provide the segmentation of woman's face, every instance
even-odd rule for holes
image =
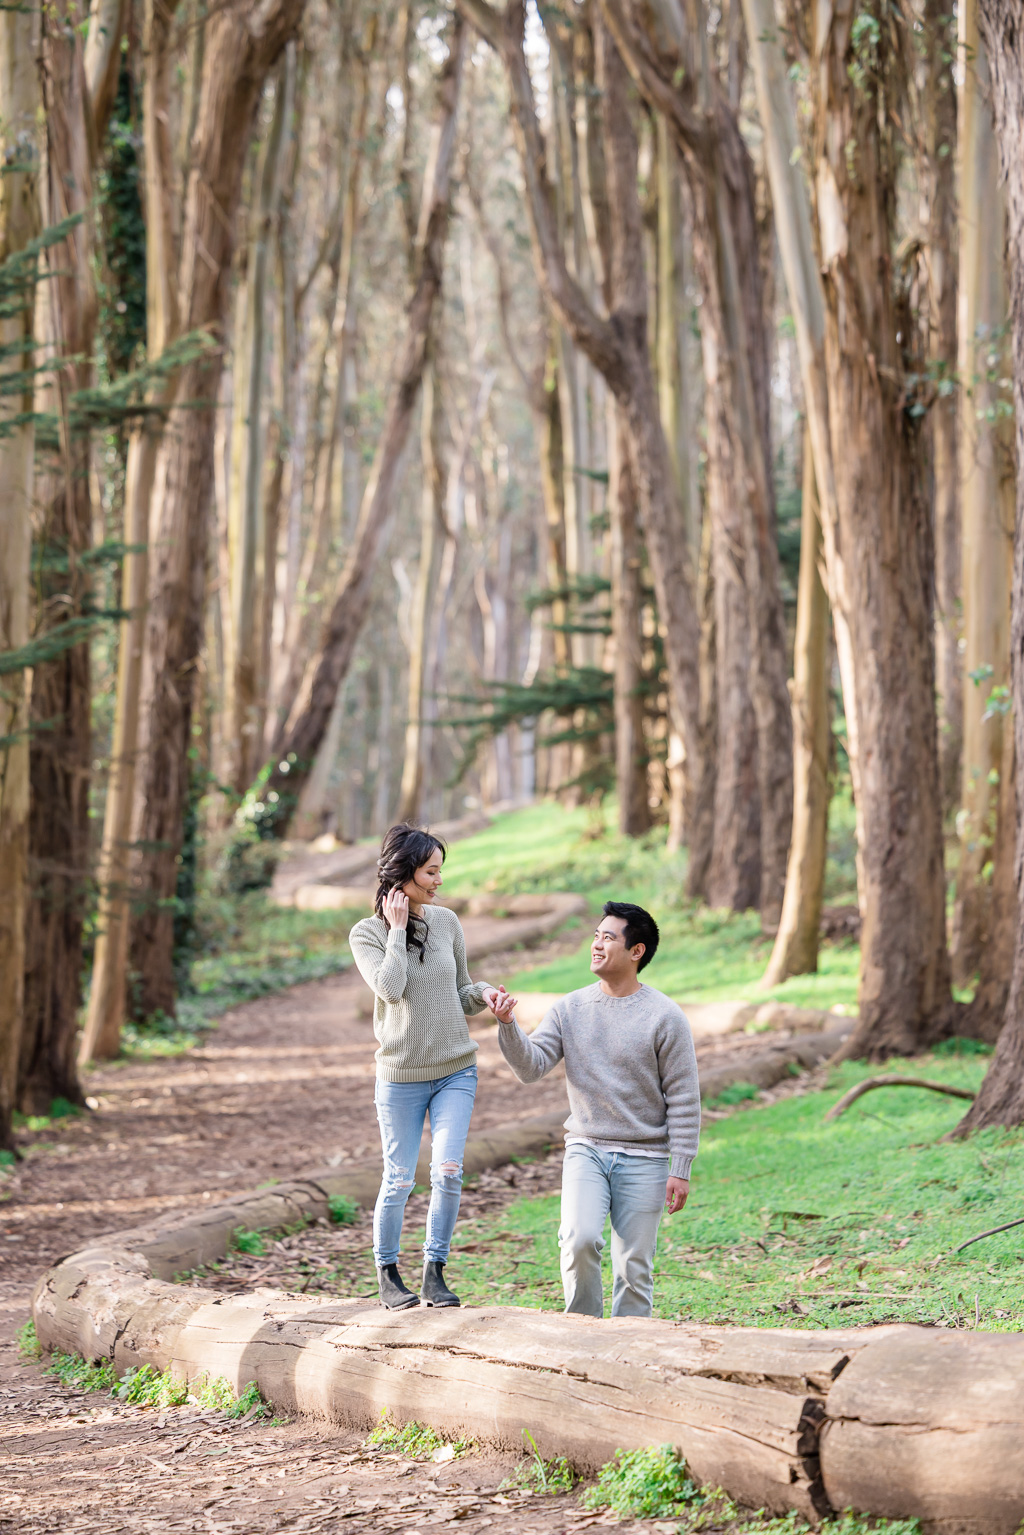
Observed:
[[[412,905],[418,906],[431,903],[442,883],[441,873],[443,861],[440,851],[435,849],[428,861],[417,869],[412,879],[403,886],[403,890]]]

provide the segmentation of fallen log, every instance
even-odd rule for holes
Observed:
[[[187,1379],[224,1376],[239,1392],[252,1381],[276,1409],[367,1428],[387,1409],[399,1422],[425,1421],[447,1436],[471,1436],[498,1447],[519,1449],[528,1430],[544,1457],[563,1455],[581,1471],[593,1471],[619,1450],[669,1442],[679,1449],[698,1482],[722,1487],[739,1502],[814,1519],[842,1508],[897,1518],[922,1518],[943,1535],[1013,1535],[1024,1516],[1024,1336],[951,1332],[906,1326],[811,1331],[709,1327],[644,1319],[609,1321],[509,1308],[384,1313],[373,1304],[262,1291],[238,1298],[166,1279],[224,1252],[236,1227],[267,1230],[322,1216],[333,1192],[367,1200],[376,1192],[377,1168],[327,1170],[156,1226],[113,1234],[54,1266],[37,1282],[32,1313],[42,1346],[112,1361],[119,1372],[145,1363]],[[495,1165],[530,1146],[538,1151],[559,1134],[561,1116],[550,1116],[476,1137],[467,1147],[467,1168]]]

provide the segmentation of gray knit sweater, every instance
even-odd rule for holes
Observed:
[[[374,1032],[380,1044],[375,1056],[377,1078],[394,1083],[432,1081],[475,1064],[477,1045],[470,1037],[465,1016],[478,1013],[486,1006],[482,994],[487,982],[472,983],[468,972],[464,934],[457,916],[446,907],[432,906],[422,912],[428,935],[422,964],[417,951],[407,952],[405,929],[391,929],[377,915],[360,921],[351,931],[348,942],[361,975],[375,993]]]
[[[699,1142],[700,1100],[696,1060],[689,1024],[676,1003],[646,984],[627,998],[608,996],[597,982],[563,997],[549,1011],[530,1037],[514,1022],[500,1025],[499,1042],[503,1055],[521,1082],[536,1082],[564,1058],[570,1111],[565,1127],[569,1137],[581,1137],[598,1146],[664,1152],[671,1156],[670,1176],[687,1179]]]

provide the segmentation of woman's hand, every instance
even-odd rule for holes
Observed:
[[[509,994],[502,986],[491,1005],[493,1012],[500,1022],[509,1023],[514,1021],[514,1012],[519,1000]]]
[[[384,903],[384,917],[392,929],[405,930],[408,924],[409,908],[409,902],[407,897],[400,886],[394,886],[388,894]]]

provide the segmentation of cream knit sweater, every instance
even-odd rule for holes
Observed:
[[[384,920],[376,916],[362,920],[352,929],[348,940],[359,971],[375,994],[374,1033],[380,1044],[375,1056],[377,1078],[394,1083],[420,1082],[442,1078],[474,1064],[478,1047],[469,1034],[466,1018],[483,1010],[486,982],[472,983],[468,972],[464,934],[457,916],[446,907],[430,906],[421,913],[428,930],[422,964],[417,951],[407,952],[405,929],[389,929]]]

